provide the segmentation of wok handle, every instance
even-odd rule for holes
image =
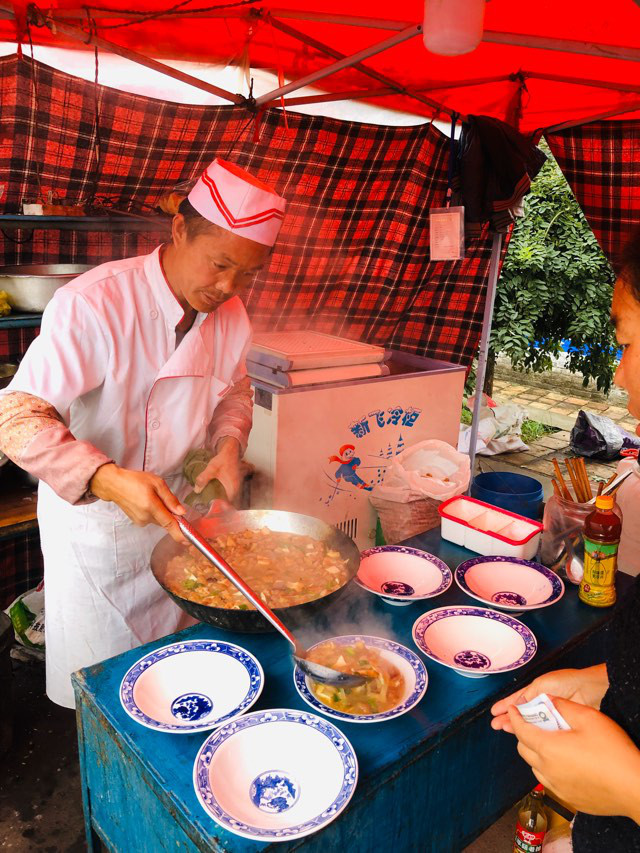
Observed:
[[[187,520],[180,516],[174,515],[181,530],[190,543],[221,572],[292,645],[295,651],[302,647],[293,635],[273,612],[258,596],[252,589],[194,528]]]

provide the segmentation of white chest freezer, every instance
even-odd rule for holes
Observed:
[[[251,507],[292,511],[318,517],[344,531],[362,550],[374,543],[376,514],[369,502],[370,489],[383,480],[390,459],[403,449],[427,438],[436,438],[457,446],[465,373],[461,366],[393,351],[386,363],[390,375],[282,389],[253,378],[255,395],[254,416],[246,458],[255,468],[251,489]]]

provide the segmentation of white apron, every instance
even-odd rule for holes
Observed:
[[[45,561],[45,625],[47,694],[52,701],[69,708],[74,708],[74,697],[70,677],[73,672],[193,624],[194,620],[174,604],[154,578],[150,569],[150,557],[154,546],[166,532],[155,524],[142,528],[134,526],[116,504],[101,502],[74,507],[60,498],[41,481],[38,498],[38,518]]]
[[[179,498],[184,497],[185,482],[181,474],[182,461],[189,450],[206,446],[208,431],[219,401],[244,374],[244,355],[250,340],[250,325],[242,302],[234,297],[209,316],[200,314],[176,350],[175,328],[183,314],[164,277],[157,250],[149,256],[110,263],[89,272],[58,291],[44,313],[41,334],[29,349],[8,391],[26,391],[53,404],[77,438],[87,440],[121,466],[160,474]],[[45,567],[45,626],[48,696],[59,705],[74,707],[70,673],[171,633],[193,621],[172,602],[153,577],[149,565],[150,552],[165,532],[157,526],[136,527],[115,504],[100,501],[72,506],[42,481],[39,489],[38,516]]]

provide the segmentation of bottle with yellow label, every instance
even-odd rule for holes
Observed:
[[[616,602],[615,580],[617,565],[617,557],[622,525],[619,509],[616,508],[613,496],[608,495],[596,497],[595,510],[587,516],[584,526],[584,573],[579,589],[579,599],[594,607],[610,607]]]

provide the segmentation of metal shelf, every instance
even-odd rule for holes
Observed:
[[[87,231],[131,232],[152,232],[156,233],[167,232],[171,229],[171,217],[157,216],[151,217],[117,215],[99,216],[57,216],[5,214],[0,216],[0,228],[11,229],[49,229]]]
[[[21,313],[13,314],[13,313],[6,316],[0,317],[0,331],[9,328],[27,328],[40,326],[41,322],[42,314],[38,313]]]

